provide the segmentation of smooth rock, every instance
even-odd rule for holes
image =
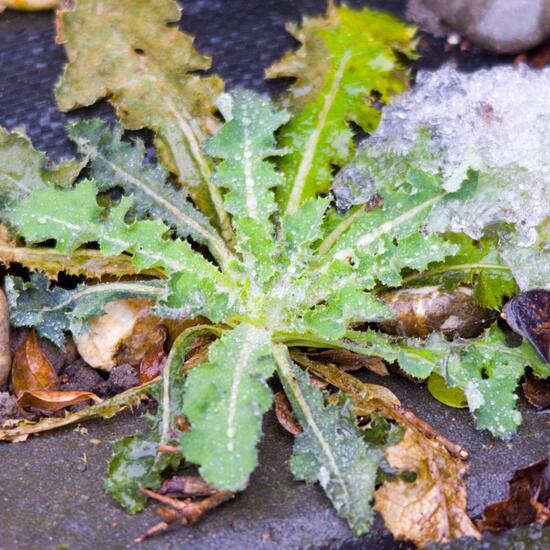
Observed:
[[[438,34],[437,20],[443,24],[450,27],[471,41],[493,52],[511,54],[527,50],[539,44],[550,37],[550,0],[409,0],[407,15],[427,31]],[[434,17],[430,17],[430,11]]]

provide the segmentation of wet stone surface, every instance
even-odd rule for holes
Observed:
[[[69,428],[30,439],[26,443],[0,444],[1,469],[0,474],[0,524],[2,528],[1,549],[24,548],[57,548],[61,545],[71,549],[130,548],[134,538],[158,520],[152,505],[136,516],[128,516],[103,492],[101,483],[111,452],[111,444],[118,438],[141,430],[145,424],[136,416],[126,413],[107,421],[94,421],[83,424],[88,433]],[[196,526],[176,529],[154,540],[142,543],[142,548],[165,548],[214,549],[220,547],[245,549],[306,548],[408,548],[406,544],[393,541],[378,518],[371,534],[360,539],[353,537],[345,523],[338,518],[320,489],[293,481],[286,464],[291,452],[292,438],[278,425],[270,411],[264,422],[264,437],[260,449],[260,467],[252,476],[250,487],[235,499],[208,516]],[[550,415],[537,412],[522,401],[521,407],[525,420],[517,436],[510,443],[494,441],[487,434],[477,432],[467,410],[451,409],[433,400],[424,388],[394,376],[384,378],[365,372],[365,381],[386,384],[407,405],[451,439],[459,442],[471,452],[467,482],[469,514],[479,515],[485,505],[504,496],[507,490],[507,482],[516,468],[529,464],[550,448]]]
[[[135,415],[126,413],[107,421],[93,421],[82,425],[87,431],[68,428],[15,444],[0,443],[0,550],[38,549],[43,550],[66,548],[79,550],[135,548],[131,540],[158,520],[152,505],[136,516],[129,516],[102,491],[102,481],[115,439],[142,430],[145,424]],[[378,517],[371,534],[361,539],[353,538],[346,524],[338,518],[320,489],[293,481],[287,465],[293,439],[276,422],[272,412],[265,417],[258,470],[253,474],[249,489],[195,526],[178,529],[139,546],[145,549],[181,548],[206,550],[224,548],[244,550],[285,548],[398,549],[410,547],[392,540]],[[283,28],[286,19],[298,19],[301,13],[321,13],[325,0],[185,0],[184,28],[195,35],[199,50],[216,55],[214,67],[233,86],[238,84],[269,92],[277,91],[277,84],[267,84],[262,80],[263,68],[294,44]],[[62,127],[68,116],[57,112],[51,90],[63,63],[63,50],[53,42],[53,20],[51,14],[7,14],[0,15],[0,124],[7,127],[26,126],[35,144],[56,158],[72,153]],[[395,376],[384,378],[368,373],[364,380],[387,385],[408,406],[450,438],[464,445],[471,453],[468,487],[470,514],[478,515],[486,503],[503,497],[513,471],[543,455],[550,447],[550,415],[537,412],[522,401],[524,424],[510,443],[492,441],[489,435],[476,431],[468,411],[451,409],[434,401],[423,387]],[[481,55],[473,56],[454,51],[444,55],[442,40],[424,44],[422,66],[434,67],[450,56],[457,57],[460,68],[471,69],[508,60]],[[352,5],[368,4],[404,15],[405,0],[380,0],[368,2],[347,2]],[[110,107],[104,104],[80,114],[112,117]],[[485,548],[500,548],[500,539],[489,538]]]

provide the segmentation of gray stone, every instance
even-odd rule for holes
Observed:
[[[438,26],[438,22],[449,27],[470,40],[493,52],[510,54],[524,51],[538,45],[550,36],[550,0],[409,0],[408,16],[429,32],[440,34],[444,31],[445,27]]]

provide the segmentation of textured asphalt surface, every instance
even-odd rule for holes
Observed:
[[[132,539],[158,520],[152,505],[140,515],[128,516],[102,491],[102,480],[111,451],[111,443],[122,436],[143,429],[143,424],[136,415],[124,414],[111,420],[85,423],[88,434],[69,428],[14,444],[0,444],[0,550],[25,549],[114,549],[132,547]],[[291,450],[292,438],[279,427],[271,413],[266,416],[258,470],[253,475],[249,489],[193,527],[178,529],[140,546],[144,548],[229,549],[316,548],[408,548],[406,544],[393,541],[378,517],[373,532],[361,539],[354,538],[345,523],[339,519],[319,488],[293,481],[286,465]],[[6,13],[0,16],[0,125],[8,128],[25,127],[37,147],[46,151],[54,160],[73,153],[63,127],[69,117],[99,115],[112,120],[112,110],[105,104],[68,116],[57,111],[51,90],[64,62],[64,51],[54,43],[53,14],[28,14]],[[182,26],[195,36],[198,49],[215,56],[214,68],[227,82],[228,87],[245,86],[276,94],[281,85],[263,81],[263,69],[295,44],[283,29],[286,20],[298,20],[302,14],[318,14],[324,10],[324,0],[186,0]],[[394,376],[385,380],[367,372],[366,381],[388,385],[402,401],[447,436],[471,451],[470,470],[467,480],[470,515],[477,516],[486,504],[503,496],[515,468],[525,466],[550,450],[550,415],[538,413],[521,401],[520,406],[525,418],[518,435],[509,443],[492,441],[488,435],[475,430],[468,411],[451,409],[433,401],[424,388]],[[419,65],[430,68],[453,56],[465,70],[508,61],[480,54],[445,53],[441,42],[432,41]],[[353,5],[368,4],[403,16],[403,0],[378,1],[348,3]],[[485,548],[512,547],[507,542],[490,539]],[[531,542],[526,548],[543,548],[545,543]]]

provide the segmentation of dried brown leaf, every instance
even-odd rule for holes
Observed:
[[[17,403],[19,407],[23,408],[31,407],[45,411],[57,411],[72,405],[91,400],[97,403],[102,401],[98,396],[91,392],[83,391],[26,391],[22,392],[18,398]]]
[[[340,349],[329,349],[310,352],[307,354],[311,359],[323,362],[333,363],[341,369],[345,371],[352,371],[365,368],[379,375],[384,376],[388,375],[389,373],[383,360],[378,357],[361,355],[348,350]]]
[[[550,379],[542,379],[529,374],[526,378],[522,385],[525,396],[529,403],[540,410],[545,410],[550,409]]]
[[[274,406],[277,419],[280,425],[287,431],[293,435],[296,435],[302,433],[303,429],[293,416],[291,406],[284,392],[281,391],[274,394]]]
[[[152,384],[158,381],[154,380],[151,382],[138,386],[84,409],[67,415],[61,418],[43,418],[36,422],[31,422],[27,420],[18,420],[13,422],[9,425],[4,425],[0,430],[0,440],[16,442],[24,441],[32,434],[36,434],[55,429],[64,426],[79,423],[91,418],[97,418],[99,417],[107,419],[124,410],[138,405],[147,395],[150,390]]]
[[[445,447],[438,442],[430,439],[414,429],[408,428],[401,442],[386,449],[386,458],[391,466],[400,470],[416,472],[416,479],[413,483],[398,479],[385,482],[375,493],[375,509],[381,514],[387,527],[396,539],[409,539],[421,548],[431,542],[442,543],[466,536],[480,538],[479,533],[466,513],[466,490],[463,479],[467,469],[461,460],[451,456]]]
[[[21,396],[23,392],[34,391],[55,391],[59,389],[59,380],[55,370],[42,349],[33,329],[29,333],[16,352],[13,360],[12,369],[12,384],[14,393],[17,397]]]
[[[5,384],[9,376],[11,369],[11,365],[10,334],[9,311],[5,295],[2,289],[0,289],[0,388]]]
[[[146,352],[141,361],[139,371],[139,378],[140,384],[147,382],[159,376],[166,359],[166,353],[164,349],[165,339],[166,341],[166,332],[164,332],[164,338],[158,341]]]
[[[504,500],[493,503],[486,507],[478,524],[480,530],[496,532],[530,524],[536,522],[543,524],[550,520],[550,454],[525,468],[517,470],[509,483],[509,496]]]

